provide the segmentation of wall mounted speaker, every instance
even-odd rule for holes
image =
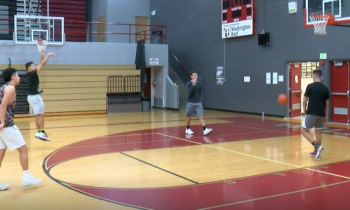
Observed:
[[[264,33],[259,33],[258,36],[258,45],[267,46],[269,45],[270,39],[270,33],[266,32],[262,32]]]

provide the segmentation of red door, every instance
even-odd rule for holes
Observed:
[[[301,115],[301,68],[301,63],[291,63],[290,66],[290,98],[289,102],[290,113],[290,117],[296,117]]]
[[[350,91],[349,85],[350,81],[349,66],[349,61],[345,61],[341,62],[337,62],[337,67],[334,62],[331,62],[331,117],[331,121],[341,123],[349,123],[349,89]]]

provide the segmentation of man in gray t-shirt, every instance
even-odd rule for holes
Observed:
[[[191,72],[191,81],[186,84],[187,89],[189,96],[187,102],[185,114],[186,118],[186,128],[185,133],[191,135],[194,133],[190,128],[190,124],[191,118],[192,117],[196,114],[199,118],[203,127],[203,134],[206,135],[212,131],[212,129],[211,128],[207,128],[205,122],[203,114],[203,107],[201,102],[200,101],[201,97],[202,85],[198,83],[197,82],[198,77],[197,73],[193,72],[192,74]]]

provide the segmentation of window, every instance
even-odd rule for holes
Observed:
[[[319,62],[303,62],[301,66],[301,77],[304,78],[311,78],[312,76],[312,72],[317,69],[319,69]]]

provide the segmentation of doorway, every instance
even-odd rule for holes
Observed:
[[[319,62],[314,62],[310,61],[312,62],[300,62],[290,63],[288,67],[289,69],[289,117],[293,118],[297,118],[300,117],[305,114],[305,110],[303,110],[303,97],[305,92],[308,85],[313,82],[312,77],[312,72],[317,69],[319,69]]]
[[[106,20],[105,16],[104,16],[97,18],[97,22],[101,23],[99,24],[97,24],[97,33],[98,31],[97,38],[97,42],[105,42],[105,33],[106,27],[105,22],[106,24]]]
[[[148,43],[149,35],[149,28],[148,23],[149,25],[149,19],[148,17],[144,17],[136,16],[135,19],[135,25],[136,23],[135,30],[135,42],[142,40],[146,41],[144,42],[147,43]]]

